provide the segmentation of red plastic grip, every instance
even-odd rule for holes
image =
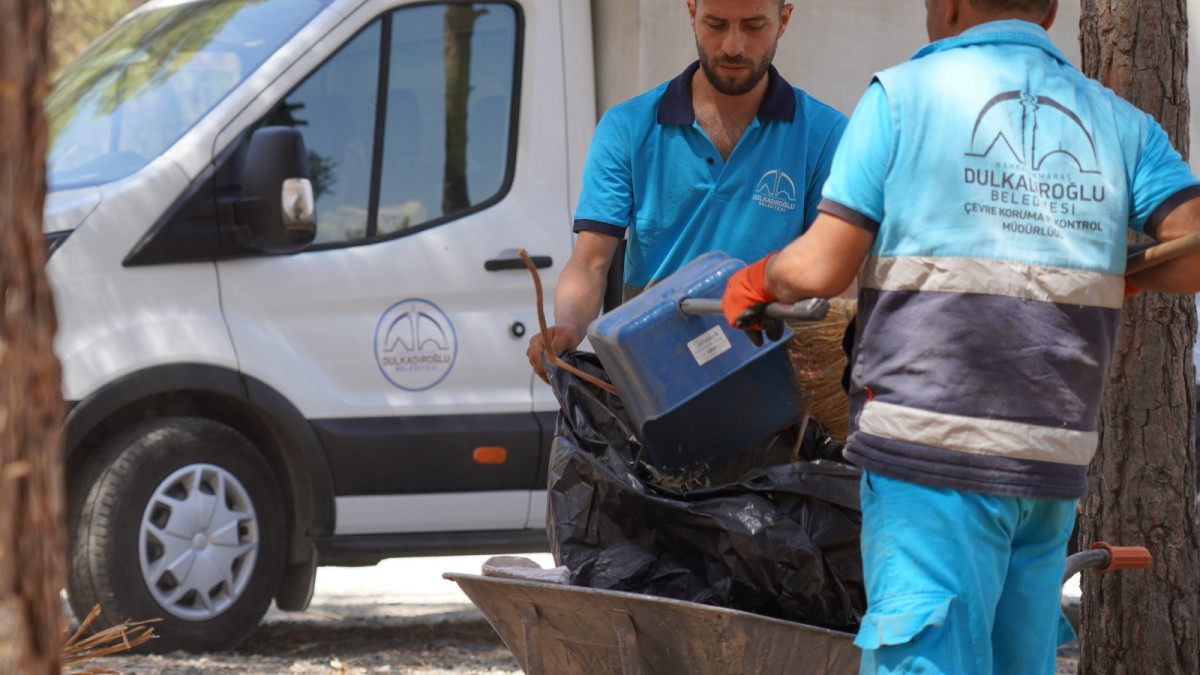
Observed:
[[[1143,546],[1112,546],[1105,542],[1096,542],[1089,548],[1094,549],[1101,548],[1107,550],[1110,556],[1110,562],[1106,567],[1093,569],[1098,574],[1105,574],[1116,569],[1143,569],[1148,567],[1151,561],[1151,553]]]

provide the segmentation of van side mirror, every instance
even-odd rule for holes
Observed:
[[[265,126],[253,132],[245,155],[241,198],[235,203],[234,210],[238,224],[249,233],[249,246],[267,253],[290,253],[302,249],[314,240],[316,232],[315,202],[311,185],[307,154],[303,138],[299,130],[285,126]]]

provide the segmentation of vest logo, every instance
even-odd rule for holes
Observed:
[[[787,174],[779,170],[772,170],[765,173],[758,182],[753,194],[752,199],[760,206],[781,212],[787,212],[795,210],[798,195],[795,184]]]
[[[1010,91],[996,96],[984,106],[977,118],[972,136],[969,156],[1014,161],[1035,172],[1042,171],[1048,159],[1053,157],[1070,162],[1078,172],[1099,174],[1099,163],[1094,139],[1077,114],[1049,97],[1018,91]]]
[[[1105,204],[1106,186],[1094,137],[1078,114],[1052,98],[1025,91],[1008,91],[995,96],[982,107],[975,121],[963,167],[963,183],[968,195],[962,207],[966,217],[988,219],[1005,236],[1081,241],[1095,240],[1104,230],[1103,223],[1111,216]],[[1082,247],[1063,245],[1063,250],[1082,251]]]
[[[409,391],[421,391],[437,385],[448,375],[454,364],[457,353],[457,339],[453,325],[448,316],[434,304],[425,300],[412,298],[404,300],[389,307],[380,318],[375,333],[375,358],[382,374],[394,386]]]

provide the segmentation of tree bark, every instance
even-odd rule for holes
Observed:
[[[1089,474],[1090,491],[1081,503],[1080,542],[1084,547],[1101,540],[1114,544],[1147,546],[1154,558],[1149,570],[1100,576],[1085,573],[1082,580],[1080,673],[1200,673],[1200,599],[1196,593],[1200,564],[1197,541],[1197,477],[1194,445],[1196,398],[1192,349],[1198,324],[1193,297],[1142,292],[1125,303],[1116,353],[1108,375],[1100,419],[1100,448]],[[1083,70],[1138,107],[1153,115],[1186,157],[1190,108],[1187,87],[1187,9],[1185,0],[1082,0],[1080,21]]]
[[[61,453],[62,402],[59,364],[51,348],[56,323],[50,291],[44,272],[45,258],[41,223],[45,189],[45,158],[48,131],[42,110],[48,88],[48,11],[45,0],[3,0],[0,4],[0,560],[0,672],[40,675],[59,672],[63,629],[59,594],[63,584]]]

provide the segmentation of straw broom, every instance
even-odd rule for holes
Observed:
[[[840,383],[847,360],[842,344],[845,331],[857,308],[857,300],[835,298],[830,300],[830,309],[825,318],[815,321],[787,321],[793,335],[787,346],[789,357],[797,385],[797,395],[801,408],[837,442],[844,443],[849,434],[849,400]]]

